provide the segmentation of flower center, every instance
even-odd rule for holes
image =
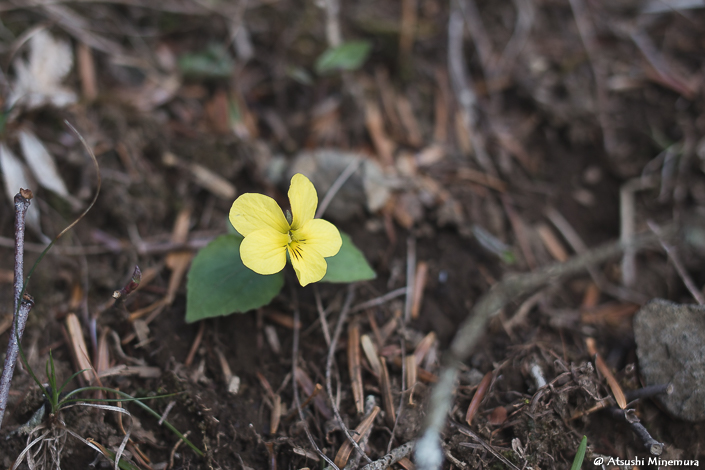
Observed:
[[[304,242],[305,240],[300,238],[296,233],[297,232],[293,230],[289,230],[288,234],[288,238],[289,244],[295,243],[298,242]]]
[[[302,259],[302,246],[306,240],[298,237],[295,231],[291,230],[288,233],[288,238],[289,242],[288,244],[290,256],[298,260]]]
[[[290,255],[297,259],[301,259],[302,255],[302,246],[306,243],[306,239],[300,237],[300,234],[297,234],[297,231],[293,230],[288,230],[288,246]]]

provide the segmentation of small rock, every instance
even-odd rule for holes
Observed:
[[[239,392],[240,385],[241,383],[241,379],[237,376],[233,376],[229,378],[228,387],[228,392],[233,395],[237,395]]]
[[[332,200],[324,216],[339,221],[347,220],[367,210],[375,212],[384,206],[391,194],[394,184],[393,180],[387,177],[377,163],[359,154],[347,152],[335,149],[319,149],[319,150],[303,152],[297,155],[288,171],[287,180],[296,173],[302,173],[310,179],[316,188],[321,199],[350,164],[355,165],[355,161],[360,160],[356,170],[346,181]]]
[[[640,369],[648,385],[672,383],[675,391],[669,395],[662,395],[658,398],[671,414],[677,418],[693,422],[705,420],[705,306],[683,305],[660,299],[655,299],[640,309],[634,319],[634,330]]]

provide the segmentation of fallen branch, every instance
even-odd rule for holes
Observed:
[[[625,410],[614,407],[608,409],[611,415],[615,418],[624,421],[626,421],[633,431],[641,440],[648,451],[655,456],[659,456],[663,453],[664,444],[655,440],[641,423],[634,409]]]
[[[362,468],[362,470],[384,470],[400,460],[408,456],[413,451],[415,444],[413,440],[397,448],[394,449],[380,459],[370,463]]]

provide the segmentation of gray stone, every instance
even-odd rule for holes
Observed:
[[[674,417],[692,422],[705,420],[705,306],[683,305],[660,299],[655,299],[640,309],[634,319],[634,331],[640,370],[648,385],[671,383],[675,387],[672,394],[658,396],[659,400]]]
[[[362,214],[366,209],[374,213],[385,205],[394,187],[398,182],[385,175],[381,167],[374,161],[359,154],[333,149],[319,149],[298,153],[288,171],[287,182],[295,173],[302,173],[310,179],[318,191],[320,201],[341,174],[358,160],[357,168],[339,190],[323,217],[339,221],[347,220],[358,214]]]

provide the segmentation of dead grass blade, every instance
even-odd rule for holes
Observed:
[[[397,462],[397,464],[401,466],[406,470],[414,470],[417,468],[416,467],[410,459],[406,457],[404,457]]]
[[[435,332],[431,331],[419,342],[414,351],[413,356],[415,360],[416,365],[421,365],[421,364],[428,353],[430,349],[436,340],[436,336]]]
[[[114,376],[126,376],[135,375],[144,378],[157,378],[161,376],[163,371],[160,367],[138,366],[129,366],[122,364],[104,370],[98,374],[99,378]]]
[[[347,345],[348,365],[351,382],[351,386],[355,403],[357,412],[360,415],[364,413],[364,393],[361,369],[360,344],[360,338],[359,323],[354,320],[348,325],[348,341]]]
[[[96,99],[98,95],[97,81],[95,69],[95,62],[90,48],[84,43],[79,43],[77,53],[77,63],[81,84],[83,98],[88,101],[92,101]]]
[[[172,271],[169,281],[166,298],[168,306],[173,302],[179,287],[194,255],[192,252],[172,252],[167,255],[165,263]],[[184,208],[178,215],[173,226],[171,241],[176,244],[182,244],[187,241],[190,224],[191,208]]]
[[[267,319],[274,322],[283,327],[288,329],[293,330],[295,326],[293,318],[289,315],[277,312],[266,312],[265,315]]]
[[[414,388],[417,382],[417,372],[418,368],[416,360],[413,354],[405,357],[406,371],[406,387],[409,391],[409,396],[408,405],[414,405],[413,396]]]
[[[380,410],[379,406],[375,406],[371,412],[366,416],[363,419],[355,429],[354,440],[359,443],[361,439],[371,428]],[[334,461],[338,467],[343,468],[346,464],[353,450],[352,444],[346,440],[342,445],[336,454]]]
[[[391,385],[389,374],[386,364],[386,360],[383,356],[381,359],[381,367],[379,380],[382,398],[382,402],[385,413],[385,420],[390,428],[394,427],[396,419],[396,412],[393,400]]]
[[[69,192],[64,181],[59,172],[54,158],[49,152],[46,147],[32,131],[28,130],[21,130],[19,133],[19,139],[22,152],[28,165],[39,185],[55,193],[68,202],[76,209],[81,208],[81,202],[72,196]]]
[[[270,434],[275,435],[278,429],[280,423],[281,417],[282,406],[281,405],[281,396],[278,394],[274,394],[272,402],[272,408],[270,416]]]
[[[108,341],[108,329],[104,329],[101,334],[98,343],[97,351],[94,360],[95,365],[96,369],[96,373],[100,376],[107,370],[110,368],[110,355]]]
[[[378,378],[381,374],[381,363],[375,347],[372,340],[369,335],[366,334],[361,336],[360,341],[363,351],[373,372]]]
[[[616,402],[621,409],[626,409],[627,403],[626,398],[622,389],[617,380],[612,373],[609,367],[605,363],[596,349],[595,340],[592,338],[586,338],[585,342],[588,350],[591,356],[594,356],[595,364],[596,368],[606,379],[614,397]]]
[[[423,368],[417,366],[416,371],[418,379],[426,383],[436,383],[439,377]],[[402,359],[400,355],[396,355],[392,360],[395,366],[402,368]]]
[[[220,198],[226,201],[233,201],[237,193],[236,187],[232,183],[215,172],[197,163],[183,161],[170,152],[165,152],[162,157],[162,162],[167,166],[175,166],[189,172],[196,184]]]
[[[24,461],[25,457],[35,445],[43,441],[46,436],[52,431],[47,430],[36,438],[27,444],[20,454],[16,459],[10,470],[16,470],[23,461]],[[36,427],[30,434],[31,438],[32,433],[40,429],[40,427]],[[44,425],[40,425],[42,430],[44,427]]]
[[[536,230],[545,247],[551,255],[556,261],[563,262],[567,260],[569,256],[563,245],[558,239],[554,233],[546,223],[540,223],[536,225]]]
[[[417,264],[414,282],[414,288],[411,309],[411,319],[417,319],[419,315],[422,302],[424,289],[427,281],[428,265],[425,261],[422,261]]]
[[[91,372],[92,366],[88,357],[88,349],[84,339],[80,322],[77,316],[70,312],[66,317],[65,323],[69,339],[69,343],[73,359],[74,359],[76,369],[84,371],[80,375],[86,383],[90,383],[92,376]]]
[[[467,410],[465,419],[470,427],[472,420],[479,409],[480,405],[486,394],[489,390],[493,375],[492,371],[485,374],[482,380],[478,386],[469,406]]]

